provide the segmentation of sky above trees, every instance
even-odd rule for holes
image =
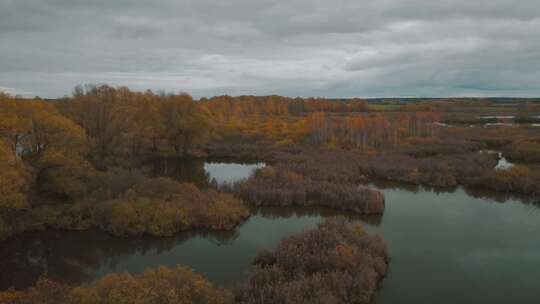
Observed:
[[[126,0],[0,0],[0,90],[30,96],[57,97],[70,94],[73,87],[81,83],[105,83],[128,86],[132,88],[191,92],[195,97],[225,94],[277,94],[291,96],[363,97],[384,96],[540,96],[540,3],[535,0],[332,0],[228,0],[164,0],[160,1]]]

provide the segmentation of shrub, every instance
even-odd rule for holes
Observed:
[[[362,214],[379,214],[383,212],[384,208],[384,197],[380,192],[352,184],[336,183],[325,181],[318,181],[299,174],[290,170],[279,167],[266,167],[257,170],[254,175],[247,180],[236,185],[233,190],[237,196],[250,203],[256,206],[270,206],[274,205],[287,206],[291,205],[308,206],[325,206],[340,209],[353,211]]]
[[[200,190],[192,184],[180,183],[167,178],[149,179],[142,183],[135,186],[120,197],[97,205],[95,220],[96,225],[116,235],[137,235],[148,234],[162,236],[169,236],[179,231],[198,228],[211,229],[231,229],[249,216],[249,212],[242,202],[229,194],[219,193],[214,190]]]
[[[529,141],[525,140],[515,140],[512,144],[507,146],[504,150],[506,156],[511,159],[532,162],[540,162],[540,142]]]
[[[509,193],[517,193],[540,196],[540,173],[532,170],[525,166],[517,165],[505,170],[487,170],[482,174],[471,179],[471,185],[480,188]]]
[[[254,269],[248,277],[236,291],[236,298],[238,303],[370,303],[378,282],[386,275],[388,258],[386,243],[379,237],[367,235],[360,224],[350,224],[343,218],[332,218],[321,224],[315,229],[293,237],[282,240],[277,249],[273,252],[264,251],[259,253],[254,260]]]
[[[159,303],[185,303],[218,304],[233,303],[233,296],[230,291],[216,287],[201,276],[187,268],[179,266],[173,269],[162,267],[155,269],[147,269],[142,276],[134,276],[130,274],[111,274],[92,284],[74,287],[44,279],[39,280],[36,286],[25,291],[10,290],[0,293],[0,304],[53,304],[59,303],[68,304],[99,303],[104,304],[138,303],[142,304]]]
[[[305,150],[300,159],[296,157],[285,157],[276,166],[298,173],[316,181],[323,181],[338,184],[353,184],[364,183],[367,179],[393,181],[402,183],[440,187],[452,187],[462,184],[467,185],[469,177],[481,175],[485,170],[492,169],[497,163],[496,155],[475,152],[459,153],[418,158],[394,153],[368,154],[362,154],[349,151],[318,150],[312,151]]]

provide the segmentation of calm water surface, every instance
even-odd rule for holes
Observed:
[[[204,164],[204,169],[209,175],[210,179],[214,179],[218,184],[228,183],[232,183],[240,181],[250,176],[251,173],[256,169],[264,167],[265,163],[244,164],[228,163],[208,162]]]
[[[214,162],[208,162],[202,159],[193,159],[189,160],[175,159],[163,159],[161,160],[155,160],[145,165],[143,169],[146,173],[152,176],[163,176],[172,178],[181,181],[194,183],[200,186],[207,186],[214,181],[218,184],[229,183],[234,183],[240,181],[249,177],[254,170],[265,166],[265,163],[260,162],[250,163]]]
[[[383,217],[350,218],[355,221],[363,221],[370,232],[382,234],[389,244],[391,257],[390,272],[383,282],[377,295],[376,303],[538,303],[540,296],[540,208],[512,199],[507,200],[471,195],[460,188],[453,192],[439,192],[424,189],[391,187],[380,189],[385,193],[387,206]],[[326,209],[302,208],[265,208],[258,211],[235,231],[218,233],[184,233],[172,238],[117,238],[98,231],[74,232],[59,232],[51,231],[24,235],[16,239],[0,244],[0,289],[13,285],[20,288],[32,285],[39,276],[45,274],[54,279],[75,283],[92,281],[112,272],[140,273],[146,268],[161,265],[187,265],[220,285],[232,285],[240,280],[258,250],[274,248],[282,237],[293,235],[314,226],[324,218],[337,214]],[[227,181],[227,166],[223,164],[201,164],[197,172],[207,180],[215,177],[218,182]],[[235,178],[245,178],[253,169],[263,164],[251,164],[241,168],[243,174],[238,174],[238,165],[228,167]]]

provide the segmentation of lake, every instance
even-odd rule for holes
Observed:
[[[500,197],[487,193],[469,193],[461,188],[449,192],[413,187],[377,184],[373,185],[385,194],[387,206],[383,217],[361,217],[348,215],[351,221],[363,221],[370,232],[383,235],[389,245],[391,259],[389,276],[383,280],[374,303],[537,303],[540,296],[537,280],[540,276],[540,208],[517,199]],[[260,249],[274,249],[281,238],[299,233],[314,226],[323,219],[341,213],[322,208],[264,208],[258,210],[244,223],[231,232],[212,232],[182,233],[170,238],[118,238],[99,231],[69,232],[48,231],[25,234],[1,244],[0,251],[0,288],[5,289],[13,285],[19,288],[30,286],[43,274],[53,279],[74,283],[88,282],[114,272],[141,273],[146,268],[161,265],[187,265],[219,285],[232,286],[249,270],[251,260]],[[248,177],[251,171],[265,164],[200,163],[185,165],[193,174],[163,163],[155,171],[167,172],[184,180],[196,179],[208,183],[213,177],[218,182],[232,181]]]

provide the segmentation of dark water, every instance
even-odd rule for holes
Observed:
[[[492,198],[475,198],[469,195],[461,188],[452,193],[437,193],[432,191],[420,190],[416,192],[402,189],[384,189],[384,193],[387,201],[387,207],[380,226],[370,226],[370,232],[382,234],[389,244],[391,257],[390,274],[383,282],[376,303],[539,303],[540,295],[540,209],[517,200],[509,200],[504,203],[498,202]]]
[[[386,197],[387,205],[384,216],[350,219],[365,222],[369,231],[382,234],[389,244],[391,257],[390,272],[383,282],[377,295],[376,303],[538,303],[540,296],[540,209],[516,199],[501,198],[478,193],[471,195],[460,189],[448,193],[422,189],[390,187],[382,189]],[[274,248],[282,237],[292,235],[314,226],[324,218],[338,214],[327,209],[301,208],[265,208],[258,211],[235,231],[222,233],[184,233],[172,238],[116,238],[97,231],[77,232],[47,232],[25,235],[11,241],[0,244],[0,289],[10,286],[25,287],[33,284],[40,275],[46,274],[54,279],[77,283],[91,281],[113,272],[141,273],[146,267],[181,264],[189,266],[218,284],[231,285],[240,280],[258,250]]]
[[[36,234],[29,234],[13,241],[6,242],[0,250],[2,257],[0,261],[0,288],[4,289],[13,285],[21,289],[33,284],[38,277],[44,274],[56,280],[81,283],[94,280],[113,272],[121,272],[142,273],[145,268],[166,265],[174,266],[180,264],[189,266],[213,281],[222,285],[231,285],[238,281],[249,267],[250,261],[260,249],[273,249],[282,237],[298,233],[309,227],[314,227],[324,214],[338,215],[327,210],[309,209],[311,210],[277,209],[267,208],[259,211],[246,222],[234,231],[213,233],[206,232],[192,233],[183,233],[171,238],[118,238],[99,231],[69,232],[48,231]]]

